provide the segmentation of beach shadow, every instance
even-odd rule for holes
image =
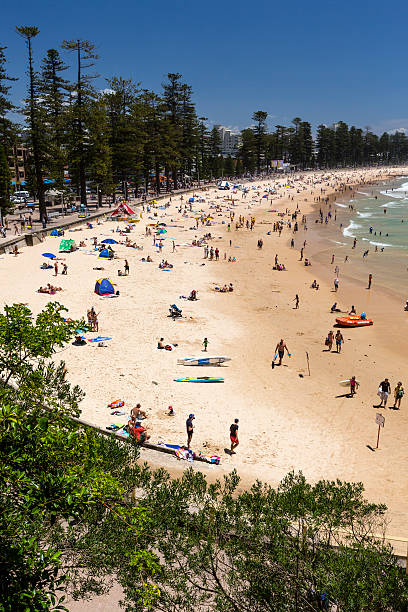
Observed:
[[[232,456],[232,454],[235,454],[229,449],[225,448],[224,450],[225,454]]]
[[[344,393],[346,394],[341,394],[334,397],[337,398],[341,398],[346,397],[351,398],[351,394],[349,393]]]
[[[372,446],[368,445],[366,445],[367,448],[373,452],[375,452],[375,450]]]

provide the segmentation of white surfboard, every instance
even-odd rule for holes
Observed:
[[[350,386],[350,379],[348,379],[346,380],[340,381],[339,383],[341,386],[348,387]],[[356,384],[360,385],[360,383],[357,379],[356,382]]]
[[[227,357],[194,357],[190,358],[178,359],[178,365],[195,366],[200,366],[219,365],[227,361],[230,361],[231,359]]]

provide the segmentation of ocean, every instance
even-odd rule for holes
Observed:
[[[338,195],[329,209],[322,207],[324,214],[330,209],[333,218],[326,224],[308,223],[311,233],[312,257],[317,264],[321,264],[333,274],[336,266],[340,268],[339,276],[348,277],[356,281],[366,283],[369,274],[373,274],[373,282],[404,303],[408,297],[408,176],[359,187],[349,200],[348,194]],[[334,254],[335,262],[331,266],[331,259]],[[312,217],[316,221],[316,213]],[[352,247],[356,239],[356,247]]]

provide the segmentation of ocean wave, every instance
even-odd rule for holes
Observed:
[[[365,213],[358,211],[357,210],[357,215],[362,218],[367,218],[373,216],[373,213],[369,212]]]
[[[336,203],[336,206],[344,208],[347,208],[348,206],[346,204]]]
[[[382,247],[392,247],[393,245],[388,243],[384,243],[373,241],[368,242],[372,245]]]
[[[392,197],[398,199],[402,199],[406,198],[405,193],[397,192],[397,190],[392,191],[394,192],[383,190],[385,191],[380,191],[381,194],[388,197]],[[404,192],[407,191],[408,191],[408,190],[404,190]]]
[[[343,235],[349,237],[355,238],[355,234],[352,233],[352,231],[358,229],[362,227],[361,225],[355,223],[351,220],[349,224],[346,228],[343,229]]]
[[[391,201],[380,206],[383,208],[390,208],[390,209],[403,207],[406,206],[402,203],[396,203],[398,202]]]
[[[357,192],[357,193],[368,196],[369,198],[370,194],[364,192],[358,191]]]

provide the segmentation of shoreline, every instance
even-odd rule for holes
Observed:
[[[370,329],[345,330],[344,354],[325,354],[324,338],[334,319],[329,310],[334,298],[322,265],[321,289],[317,292],[309,288],[312,278],[321,276],[318,263],[305,270],[298,251],[287,244],[291,234],[285,226],[280,239],[277,232],[267,233],[279,218],[278,212],[299,205],[303,215],[313,216],[313,198],[323,186],[307,182],[327,175],[338,182],[354,171],[301,173],[302,177],[278,177],[262,182],[282,184],[277,196],[267,200],[252,190],[245,200],[239,192],[235,206],[223,199],[232,192],[193,190],[207,198],[197,206],[208,212],[210,202],[220,203],[221,213],[211,208],[214,225],[192,229],[199,210],[184,218],[176,209],[182,201],[174,197],[170,209],[151,209],[129,236],[143,246],[143,252],[116,245],[119,260],[103,263],[104,272],[91,271],[100,262],[81,250],[69,255],[69,276],[57,278],[65,291],[53,297],[69,307],[71,317],[83,316],[93,302],[100,314],[100,332],[112,337],[108,348],[68,346],[57,358],[65,358],[70,380],[86,390],[82,417],[103,427],[112,422],[125,422],[125,417],[111,417],[105,405],[115,399],[124,398],[126,412],[139,401],[148,411],[153,442],[185,443],[185,418],[190,410],[197,415],[193,449],[220,455],[223,463],[210,471],[219,477],[235,467],[248,483],[257,478],[274,485],[289,471],[302,469],[308,479],[329,478],[364,482],[367,497],[387,504],[392,518],[390,533],[405,532],[407,492],[397,473],[403,474],[406,466],[403,427],[407,422],[404,405],[399,413],[387,409],[381,451],[373,455],[366,447],[375,435],[375,411],[369,404],[375,401],[377,383],[385,373],[378,361],[390,364],[392,382],[406,371],[407,358],[390,346],[387,337],[399,338],[401,312],[390,311],[395,320],[390,333],[384,315],[390,308],[381,288],[374,286],[376,324]],[[33,246],[19,257],[5,256],[0,266],[4,272],[1,282],[5,301],[26,301],[37,312],[49,298],[34,292],[39,283],[55,278],[40,270],[40,251],[56,247],[49,237],[46,246]],[[233,360],[224,367],[196,369],[176,365],[177,358],[201,355],[202,338],[209,337],[209,355],[227,355]],[[150,237],[142,237],[145,225],[156,220],[169,223],[163,254],[156,253]],[[109,275],[121,288],[118,300],[100,299],[93,294],[94,279]],[[209,245],[221,249],[221,261],[212,263],[202,258],[202,248],[191,246],[191,239],[208,231],[214,236]],[[362,385],[355,399],[337,398],[338,382],[356,372]],[[227,230],[228,209],[257,219],[254,230]],[[365,307],[369,295],[343,276],[338,297],[347,304],[352,294]],[[193,385],[173,382],[173,377],[197,375],[224,376],[224,385]],[[281,368],[270,369],[274,346],[282,336],[293,354]],[[234,417],[240,418],[240,445],[232,458],[224,453],[224,445],[229,446],[228,427]],[[118,224],[105,222],[93,230],[82,229],[71,235],[78,241],[96,235],[110,236]],[[169,304],[176,302],[188,318],[176,321],[167,318]],[[180,345],[170,353],[155,349],[158,338]],[[132,270],[129,277],[117,277],[117,270],[127,256]],[[185,302],[178,297],[194,289],[198,290],[199,302]],[[169,273],[157,269],[158,260],[168,258],[175,266]],[[233,294],[218,294],[212,287],[233,282]],[[275,252],[289,271],[272,271]],[[300,310],[293,310],[294,293],[300,293]],[[301,230],[296,237],[297,246],[310,234]],[[151,253],[155,264],[140,263],[140,259]],[[169,404],[175,406],[176,418],[165,415]],[[310,355],[311,377],[307,375],[305,351]],[[223,253],[237,258],[236,263],[223,262]],[[265,242],[261,251],[256,247],[259,237]],[[180,245],[172,254],[172,238]],[[356,175],[373,173],[377,170],[356,171]],[[177,470],[188,466],[173,460]],[[375,473],[384,476],[380,488]],[[296,187],[284,187],[289,179]]]

